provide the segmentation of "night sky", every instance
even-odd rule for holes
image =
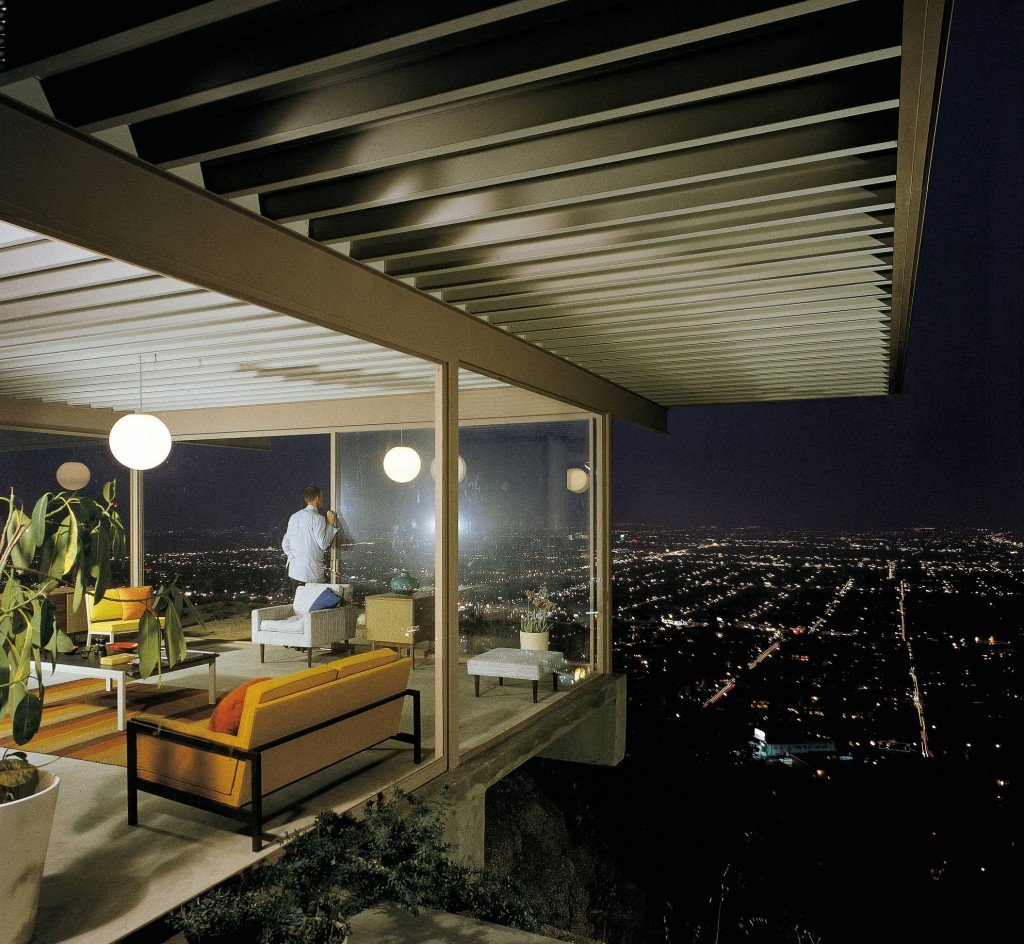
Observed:
[[[904,389],[899,397],[682,408],[670,411],[670,436],[662,437],[618,423],[614,435],[614,513],[618,523],[662,523],[687,527],[714,525],[841,529],[934,526],[1020,527],[1024,521],[1024,393],[1021,374],[1024,351],[1024,68],[1024,4],[1018,0],[961,0],[955,7],[926,214]]]
[[[1017,0],[961,0],[955,10],[932,172],[903,395],[896,397],[682,408],[670,411],[670,436],[662,436],[617,423],[614,436],[614,517],[618,524],[665,524],[684,527],[761,525],[773,529],[893,529],[922,526],[1003,528],[1024,526],[1024,199],[1021,182],[1024,177],[1024,3]],[[217,449],[179,450],[165,468],[154,474],[151,511],[172,526],[195,526],[197,507],[212,528],[249,516],[265,527],[286,516],[307,480],[327,478],[325,438],[277,441],[269,455]],[[0,453],[0,485],[15,484],[22,493],[54,487],[49,480],[60,454]]]

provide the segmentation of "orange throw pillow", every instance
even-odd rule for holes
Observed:
[[[141,618],[146,609],[146,603],[152,596],[152,586],[141,586],[139,587],[127,587],[114,589],[110,592],[121,603],[121,620],[137,620]]]
[[[223,698],[217,705],[209,721],[209,729],[215,732],[236,735],[240,725],[241,716],[247,689],[252,686],[263,681],[269,680],[270,677],[261,677],[243,683]]]

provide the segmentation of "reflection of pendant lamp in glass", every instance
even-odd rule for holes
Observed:
[[[460,454],[458,457],[458,482],[461,483],[465,479],[467,472],[467,464]],[[436,481],[436,459],[431,461],[430,468],[430,474]]]
[[[566,472],[566,486],[569,491],[578,494],[586,492],[589,488],[590,480],[588,472],[584,469],[580,468],[569,468]]]
[[[110,449],[116,459],[130,469],[141,470],[151,469],[163,462],[169,454],[172,444],[170,432],[165,424],[155,416],[141,412],[142,404],[142,359],[140,355],[139,362],[139,411],[122,417],[114,424],[109,436]]]
[[[383,461],[383,467],[387,476],[394,481],[400,483],[407,483],[416,478],[421,469],[421,460],[417,452],[410,447],[398,446],[390,449],[385,455]]]
[[[87,485],[91,477],[91,472],[85,464],[73,461],[69,461],[60,465],[56,472],[56,479],[61,488],[70,491],[78,491]]]

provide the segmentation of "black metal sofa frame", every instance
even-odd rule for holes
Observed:
[[[373,710],[407,695],[413,699],[413,734],[401,732],[368,746],[364,751],[376,747],[388,740],[396,740],[412,744],[414,764],[422,762],[421,693],[416,689],[407,690],[276,739],[251,749],[244,749],[209,741],[202,738],[162,728],[158,722],[131,718],[127,725],[127,769],[128,825],[138,826],[138,792],[144,792],[172,800],[197,809],[218,814],[247,824],[250,829],[253,851],[258,853],[262,849],[263,827],[263,800],[276,791],[262,792],[262,753],[277,746]],[[248,807],[236,807],[139,777],[137,765],[137,738],[140,732],[172,742],[249,762],[251,801]],[[329,764],[304,776],[311,776],[334,764]]]

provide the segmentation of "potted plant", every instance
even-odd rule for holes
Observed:
[[[526,596],[529,603],[520,617],[520,644],[522,650],[547,651],[549,646],[549,621],[555,608],[549,598],[547,587],[542,587],[536,591],[527,591]]]
[[[0,497],[0,635],[0,719],[11,717],[13,738],[18,745],[27,745],[39,728],[44,705],[43,663],[74,649],[74,643],[57,626],[55,609],[48,596],[59,586],[73,589],[73,608],[81,606],[88,591],[98,603],[109,587],[112,561],[125,557],[125,530],[115,508],[115,481],[103,486],[102,501],[74,492],[45,493],[28,516],[13,494]],[[0,900],[4,903],[4,944],[25,944],[31,939],[60,778],[31,764],[24,752],[9,752],[0,762]],[[162,641],[170,664],[176,664],[186,654],[181,622],[182,606],[191,606],[174,584],[160,590],[149,600],[139,628],[140,673],[146,677],[159,671]],[[162,628],[157,613],[166,617]]]

